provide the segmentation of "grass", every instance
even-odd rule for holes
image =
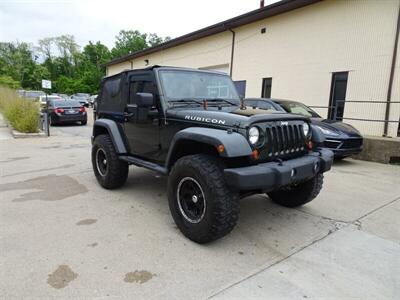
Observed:
[[[9,88],[4,86],[0,86],[0,111],[3,115],[9,122],[14,129],[21,132],[26,133],[34,133],[38,132],[39,128],[39,103],[19,97],[15,91]]]

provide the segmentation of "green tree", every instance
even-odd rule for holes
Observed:
[[[115,46],[111,51],[99,41],[95,43],[91,41],[83,47],[82,51],[72,35],[63,35],[56,37],[47,37],[39,40],[36,47],[26,43],[21,43],[17,42],[13,43],[0,42],[0,83],[16,88],[20,86],[25,89],[41,89],[41,79],[49,79],[54,82],[53,87],[53,92],[61,92],[69,94],[80,92],[97,93],[101,79],[105,74],[105,69],[104,64],[112,58],[118,57],[154,46],[169,40],[169,37],[163,38],[154,33],[147,34],[134,30],[121,30],[116,38]]]
[[[156,46],[157,45],[168,41],[172,39],[168,36],[163,39],[163,38],[154,33],[150,33],[147,38],[147,42],[150,47]]]
[[[10,76],[6,75],[0,75],[0,86],[3,85],[7,86],[13,89],[16,89],[20,87],[20,82],[15,80]]]
[[[169,37],[163,38],[154,33],[149,34],[143,33],[137,30],[121,30],[116,37],[116,41],[115,46],[111,51],[112,58],[120,57],[132,53],[157,45],[171,39]]]
[[[116,37],[116,41],[115,46],[111,51],[112,56],[113,58],[122,56],[148,48],[148,45],[146,39],[148,35],[140,33],[138,30],[121,30]]]

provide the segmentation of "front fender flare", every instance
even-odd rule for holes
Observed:
[[[93,132],[92,139],[94,139],[98,134],[98,128],[102,128],[106,129],[112,141],[117,153],[120,154],[125,154],[129,152],[122,131],[116,122],[112,120],[108,119],[97,119],[94,123],[93,128]]]
[[[221,143],[224,147],[224,151],[219,156],[231,158],[234,157],[249,156],[252,154],[252,150],[246,138],[242,135],[236,132],[229,132],[226,130],[209,128],[195,127],[191,127],[182,130],[176,133],[173,139],[168,153],[166,162],[166,166],[169,167],[172,158],[174,154],[177,149],[177,146],[181,140],[186,140],[199,142],[211,145],[217,148]]]

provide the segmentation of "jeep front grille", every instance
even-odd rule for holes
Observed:
[[[266,159],[282,158],[301,155],[305,150],[305,139],[303,134],[302,125],[297,122],[289,122],[289,125],[281,125],[275,124],[267,125],[265,129],[265,136],[266,140],[265,144],[265,148],[267,156]]]

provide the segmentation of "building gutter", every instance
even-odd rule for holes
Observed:
[[[232,41],[231,50],[230,67],[230,76],[232,79],[233,69],[234,52],[235,46],[235,38],[236,32],[230,28],[229,29],[229,30],[232,34]]]
[[[387,136],[388,134],[388,129],[390,113],[390,105],[392,93],[392,89],[393,85],[395,69],[398,46],[398,45],[400,26],[400,7],[399,5],[398,13],[396,31],[393,50],[393,54],[392,58],[390,74],[388,87],[387,94],[386,104],[385,117],[384,129],[383,136]]]

